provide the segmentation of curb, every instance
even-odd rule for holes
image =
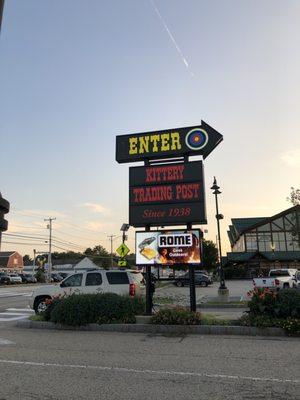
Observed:
[[[20,328],[31,329],[63,330],[82,331],[120,332],[155,334],[200,334],[223,335],[236,335],[259,336],[287,336],[282,328],[265,328],[263,329],[254,327],[234,326],[201,325],[196,326],[182,325],[163,325],[141,324],[105,324],[101,325],[95,324],[90,324],[86,326],[77,327],[67,326],[51,323],[53,322],[22,320],[17,322],[16,326]]]
[[[220,308],[229,309],[227,308],[234,309],[243,309],[246,311],[250,309],[246,306],[248,305],[238,304],[221,304],[223,303],[217,304],[213,304],[201,303],[196,305],[198,308],[205,309],[205,308],[210,309],[222,309]]]

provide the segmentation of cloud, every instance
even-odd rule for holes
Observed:
[[[281,155],[281,159],[287,166],[292,167],[300,167],[300,148],[298,149],[287,151]]]
[[[82,206],[87,208],[91,210],[92,212],[96,213],[100,213],[106,215],[110,214],[110,210],[105,207],[99,203],[92,203],[86,202],[88,203],[84,203]]]
[[[85,227],[90,230],[97,232],[99,232],[103,229],[104,225],[98,222],[90,221],[85,223]]]

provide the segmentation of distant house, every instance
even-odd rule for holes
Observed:
[[[86,257],[83,259],[74,266],[74,270],[76,271],[81,270],[85,270],[90,269],[101,268],[95,264],[87,257]]]
[[[8,252],[2,251],[4,252],[0,252],[0,269],[3,270],[8,271],[12,271],[21,269],[22,270],[24,265],[23,264],[23,258],[18,252],[14,251],[6,251]]]

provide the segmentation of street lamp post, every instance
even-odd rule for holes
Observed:
[[[270,245],[271,251],[272,249],[273,261],[273,266],[274,270],[276,268],[275,259],[274,253],[275,251],[276,246],[274,242],[272,241]]]
[[[213,185],[211,188],[213,191],[214,196],[215,194],[216,214],[217,225],[218,237],[219,257],[220,262],[219,266],[220,278],[220,284],[218,292],[222,295],[228,295],[229,292],[225,284],[225,279],[222,262],[222,251],[221,246],[220,225],[220,220],[224,218],[224,216],[223,215],[219,213],[218,202],[218,194],[222,193],[218,190],[221,188],[217,185],[217,181],[215,176],[214,178]]]

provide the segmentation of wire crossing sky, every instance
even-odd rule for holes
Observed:
[[[193,77],[195,76],[193,72],[190,67],[190,66],[185,57],[182,51],[178,45],[173,34],[171,32],[166,22],[162,16],[158,8],[154,2],[154,0],[149,0],[153,8],[161,22],[163,26],[170,38],[178,53],[184,64],[188,70],[191,76]]]

